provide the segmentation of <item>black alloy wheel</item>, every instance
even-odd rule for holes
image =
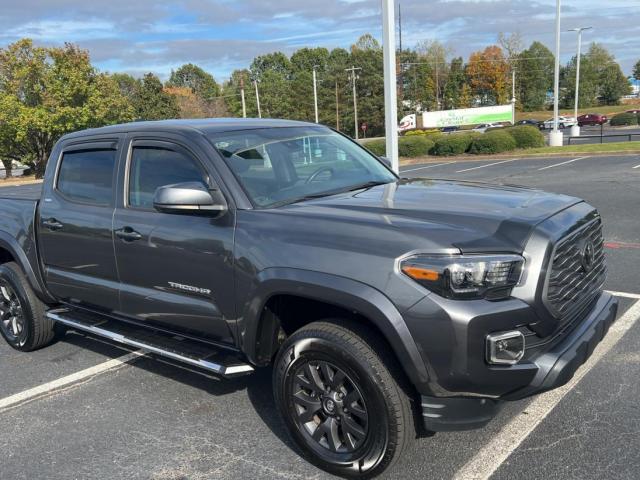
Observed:
[[[21,302],[17,294],[10,284],[5,279],[0,279],[0,328],[8,342],[17,346],[22,346],[26,343],[27,333],[25,318]]]

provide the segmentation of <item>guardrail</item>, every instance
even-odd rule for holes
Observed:
[[[618,137],[628,137],[628,141],[632,141],[632,137],[637,136],[635,137],[640,137],[640,133],[627,133],[623,134],[596,135],[570,136],[567,137],[568,141],[568,145],[571,145],[571,139],[591,139],[596,138],[600,139],[600,144],[604,143],[603,139],[607,138]]]

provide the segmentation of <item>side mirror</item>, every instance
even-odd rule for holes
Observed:
[[[226,202],[223,196],[218,189],[210,191],[202,184],[198,182],[189,182],[163,186],[156,189],[154,197],[154,208],[160,212],[171,213],[188,213],[193,212],[204,213],[208,212],[219,215],[226,211],[228,207]]]
[[[391,160],[386,157],[382,156],[378,156],[379,160],[383,163],[389,168],[392,168]]]

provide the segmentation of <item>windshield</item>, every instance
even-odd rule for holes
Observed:
[[[313,197],[324,196],[373,185],[394,182],[396,178],[378,159],[348,139],[324,127],[287,127],[249,130],[211,134],[210,139],[222,155],[255,205],[264,208],[291,203]]]

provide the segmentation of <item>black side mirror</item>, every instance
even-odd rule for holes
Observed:
[[[392,168],[391,160],[386,157],[382,156],[378,156],[379,160],[385,164],[388,168]]]
[[[171,213],[183,213],[197,212],[203,214],[209,212],[218,216],[225,212],[228,208],[226,201],[220,191],[216,189],[209,190],[202,184],[198,182],[179,183],[178,184],[168,185],[157,188],[154,197],[154,208],[160,212]]]

